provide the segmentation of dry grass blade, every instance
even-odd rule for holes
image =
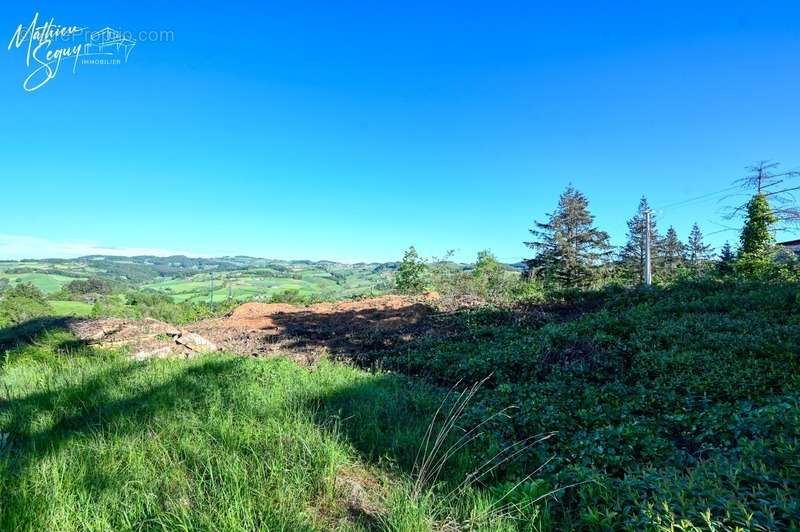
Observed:
[[[485,434],[481,429],[490,422],[501,416],[510,417],[508,413],[514,406],[507,407],[487,417],[469,430],[460,429],[458,422],[464,414],[468,405],[482,386],[491,376],[490,375],[457,394],[456,388],[461,384],[460,380],[450,389],[431,420],[417,454],[415,465],[416,477],[412,491],[413,498],[420,497],[428,490],[432,490],[449,460],[458,452],[475,440]],[[554,436],[557,432],[548,432],[531,436],[504,448],[467,475],[459,484],[439,500],[451,501],[455,498],[460,498],[467,490],[502,466],[536,445]],[[494,504],[484,515],[477,516],[479,520],[507,514],[520,506],[511,504],[495,508]],[[496,502],[501,502],[549,463],[552,457],[517,483]],[[464,432],[452,443],[446,446],[453,431],[456,427]],[[444,520],[449,523],[453,523],[455,529],[463,528],[451,516]],[[534,503],[558,491],[554,490],[531,502]],[[449,400],[454,402],[439,421]]]
[[[461,381],[457,382],[450,390],[435,413],[429,425],[421,447],[422,451],[417,453],[417,460],[415,464],[416,478],[413,490],[415,496],[421,494],[425,487],[435,483],[441,470],[446,462],[455,452],[477,436],[473,433],[477,427],[464,435],[454,444],[441,453],[443,448],[450,434],[463,414],[468,404],[480,388],[492,376],[490,375],[459,393],[443,420],[442,425],[436,434],[432,445],[430,440],[434,433],[434,428],[445,405]],[[420,464],[419,455],[423,456]]]

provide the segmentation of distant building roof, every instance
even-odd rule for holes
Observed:
[[[792,240],[783,242],[779,242],[778,245],[794,251],[800,251],[800,239],[795,239],[797,240]]]

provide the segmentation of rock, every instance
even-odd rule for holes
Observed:
[[[156,319],[128,320],[112,318],[103,319],[72,320],[69,325],[70,330],[81,340],[98,348],[115,349],[126,348],[133,360],[146,360],[154,358],[182,357],[218,351],[217,345],[199,334],[183,331],[174,326]]]
[[[80,339],[89,342],[95,342],[120,331],[126,321],[113,318],[105,318],[107,319],[85,320],[77,320],[71,321],[68,325],[69,329]]]
[[[80,339],[89,343],[120,344],[130,343],[132,339],[148,337],[156,337],[160,335],[173,337],[181,334],[180,330],[173,326],[164,322],[150,318],[139,321],[110,318],[103,319],[73,320],[69,325],[69,329]]]
[[[175,338],[176,342],[196,352],[203,353],[218,351],[217,345],[205,338],[197,334],[189,332],[183,332],[181,335]]]
[[[154,358],[167,358],[173,355],[175,351],[172,346],[164,346],[151,349],[143,349],[136,352],[131,355],[131,358],[138,361],[148,360]]]
[[[147,327],[148,331],[152,333],[163,334],[170,336],[180,336],[181,332],[178,328],[171,325],[162,321],[151,318],[146,318],[143,320]]]

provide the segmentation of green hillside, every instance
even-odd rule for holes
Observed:
[[[549,294],[542,304],[482,306],[435,314],[436,330],[390,348],[367,348],[341,363],[324,358],[306,368],[283,358],[260,359],[221,355],[189,360],[131,361],[119,353],[92,349],[60,330],[16,337],[20,343],[6,343],[0,375],[0,530],[142,529],[307,530],[795,530],[800,521],[800,284],[707,279],[648,289],[607,288],[599,292]],[[385,346],[370,328],[371,346]]]
[[[0,284],[30,283],[47,294],[55,294],[74,280],[99,279],[111,282],[117,291],[151,289],[170,296],[176,302],[207,302],[211,301],[212,277],[214,284],[213,299],[218,302],[231,298],[238,301],[259,299],[266,300],[289,291],[295,297],[306,300],[325,299],[341,299],[383,293],[392,287],[393,264],[341,264],[328,261],[290,261],[237,257],[213,259],[199,259],[177,256],[173,257],[86,257],[70,260],[52,259],[36,261],[0,261]]]

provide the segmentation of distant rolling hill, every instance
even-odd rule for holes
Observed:
[[[194,258],[180,255],[164,257],[150,256],[135,256],[129,257],[94,255],[70,259],[46,259],[10,261],[0,261],[0,288],[17,283],[31,283],[47,294],[55,294],[72,281],[94,278],[106,280],[118,290],[143,289],[152,290],[169,295],[177,302],[232,299],[239,300],[268,299],[276,294],[291,291],[300,298],[341,299],[385,293],[393,288],[398,262],[377,262],[348,264],[325,260],[287,260],[237,256],[210,258]],[[448,263],[454,269],[470,270],[471,265],[456,263]],[[520,265],[506,265],[509,270],[518,270]]]
[[[210,298],[213,280],[213,297],[218,300],[230,296],[239,300],[267,298],[276,293],[288,290],[296,291],[300,296],[311,296],[323,298],[343,298],[385,292],[391,288],[397,263],[370,263],[344,264],[331,261],[281,260],[240,256],[213,258],[194,258],[183,256],[158,257],[152,256],[119,257],[115,256],[87,256],[74,259],[52,259],[9,261],[0,261],[0,286],[25,282],[32,283],[46,293],[54,294],[72,281],[78,279],[99,278],[114,283],[117,287],[151,289],[170,295],[177,301],[198,301]]]

